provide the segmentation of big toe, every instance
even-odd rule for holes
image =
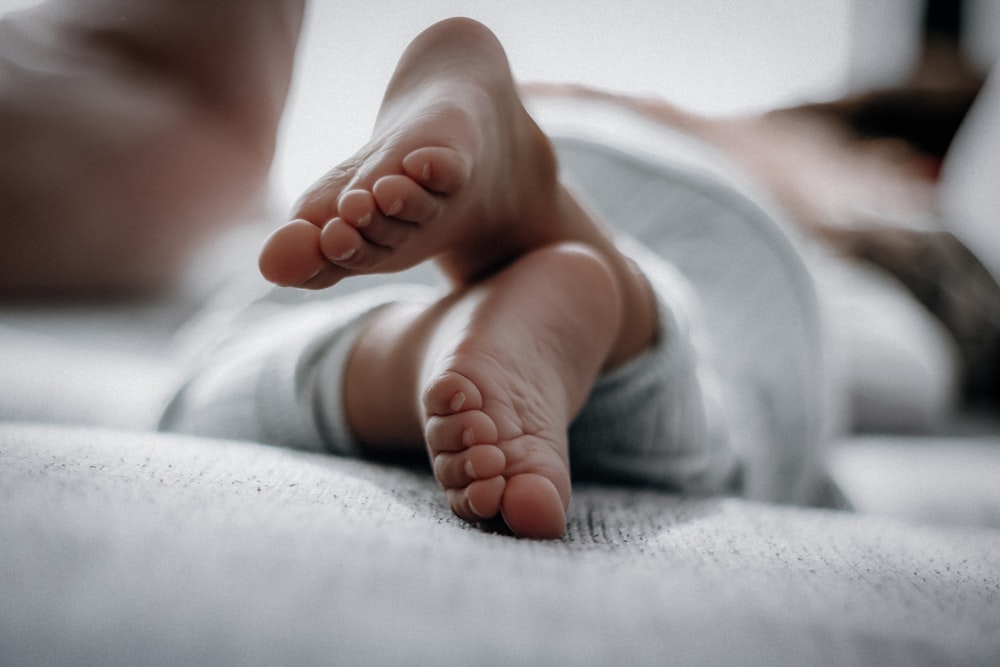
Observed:
[[[566,508],[555,485],[548,479],[542,475],[526,473],[514,476],[507,480],[501,503],[501,513],[506,524],[516,536],[533,539],[554,539],[564,536],[566,527]]]
[[[277,229],[265,242],[259,256],[259,269],[264,277],[275,284],[285,286],[297,286],[305,283],[319,273],[328,262],[320,250],[320,229],[307,221],[299,219],[290,222]]]

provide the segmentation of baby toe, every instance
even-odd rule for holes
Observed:
[[[389,249],[395,249],[406,244],[420,228],[416,223],[383,216],[381,213],[376,213],[365,226],[359,228],[360,234],[370,243]]]
[[[489,479],[474,481],[464,488],[447,490],[447,495],[450,507],[457,516],[468,521],[477,521],[494,518],[500,513],[500,505],[506,484],[505,479],[501,476],[496,476]]]
[[[343,268],[361,272],[373,270],[379,266],[390,254],[390,250],[367,242],[357,229],[345,222],[339,218],[334,218],[325,225],[320,235],[320,250],[327,260]]]
[[[382,213],[389,217],[410,222],[421,223],[432,219],[438,212],[440,208],[440,203],[436,196],[423,188],[408,176],[400,175],[391,175],[380,178],[374,185],[372,189],[374,199]]]
[[[495,444],[498,439],[498,432],[495,423],[483,411],[472,410],[450,415],[432,415],[428,418],[424,431],[429,450],[432,455],[444,452],[459,452],[478,444]]]
[[[459,488],[467,486],[477,480],[492,478],[502,474],[506,465],[506,460],[504,454],[498,447],[491,445],[476,445],[460,453],[451,453],[447,452],[439,454],[434,458],[433,467],[435,477],[443,488]]]
[[[483,405],[483,398],[477,386],[473,382],[463,375],[454,371],[448,370],[442,372],[432,381],[427,385],[422,397],[425,412],[428,416],[441,415],[450,415],[465,410],[481,410]]]
[[[337,206],[339,217],[353,227],[362,228],[368,225],[377,211],[377,205],[371,192],[359,189],[354,189],[346,192],[341,196]]]
[[[454,149],[442,147],[425,147],[412,152],[403,159],[403,169],[407,175],[426,189],[439,194],[452,194],[465,184],[469,178],[470,168],[468,160],[460,153]]]
[[[320,233],[319,246],[322,253],[328,261],[338,263],[348,259],[358,252],[359,247],[365,243],[359,232],[340,218],[334,218],[327,222]]]

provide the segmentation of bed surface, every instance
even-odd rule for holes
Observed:
[[[684,499],[664,494],[602,487],[578,487],[570,512],[567,538],[541,544],[479,531],[454,518],[426,473],[257,445],[158,434],[6,423],[0,426],[0,658],[2,664],[661,664],[988,665],[1000,655],[1000,531],[979,527],[948,527],[833,511],[759,505],[736,499]]]

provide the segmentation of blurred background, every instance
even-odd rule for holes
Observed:
[[[494,30],[506,47],[515,73],[521,81],[580,82],[624,92],[655,94],[693,110],[720,114],[830,99],[871,87],[898,83],[910,73],[921,48],[928,0],[716,0],[683,1],[631,0],[626,3],[560,0],[425,0],[417,4],[408,0],[321,0],[310,3],[296,75],[275,167],[275,186],[284,197],[293,197],[319,175],[367,140],[383,91],[402,48],[422,29],[440,19],[461,14],[480,20]],[[963,4],[962,38],[973,59],[983,64],[994,60],[1000,27],[1000,1],[968,0]]]
[[[872,87],[898,83],[910,73],[921,49],[928,9],[962,5],[961,38],[971,60],[982,67],[995,60],[1000,32],[1000,2],[981,0],[942,2],[934,0],[640,0],[617,4],[592,0],[422,0],[313,0],[309,5],[296,73],[274,169],[274,187],[278,202],[288,202],[328,168],[356,150],[367,139],[383,91],[402,48],[420,31],[437,20],[456,15],[471,16],[492,27],[506,47],[515,73],[523,81],[578,82],[624,92],[658,95],[691,110],[719,114],[826,100]],[[39,0],[0,0],[0,12],[36,4]]]

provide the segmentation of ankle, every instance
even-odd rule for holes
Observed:
[[[344,370],[344,406],[348,423],[357,440],[372,453],[410,447],[422,443],[422,417],[418,406],[420,368],[431,331],[434,309],[426,310],[414,304],[397,303],[387,306],[373,315],[357,336]]]
[[[616,251],[613,263],[615,275],[621,291],[621,316],[618,334],[605,363],[605,370],[622,364],[637,356],[649,348],[656,342],[659,323],[656,304],[651,285],[634,261]]]
[[[634,260],[622,253],[610,232],[598,224],[576,196],[561,184],[557,212],[552,219],[565,221],[570,226],[557,232],[564,238],[581,242],[597,253],[609,271],[618,296],[619,309],[616,319],[616,335],[604,364],[604,369],[614,368],[645,351],[656,341],[659,323],[656,303],[650,284]]]

